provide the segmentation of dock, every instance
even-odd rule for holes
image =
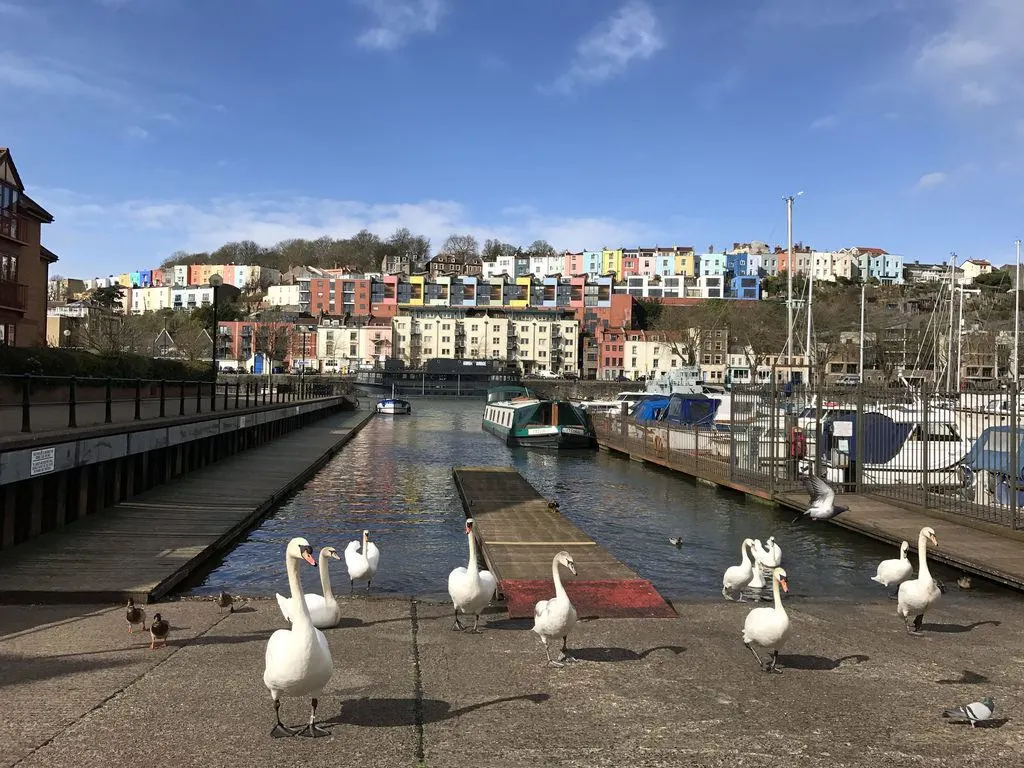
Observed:
[[[474,529],[487,567],[498,579],[499,591],[505,598],[510,618],[528,618],[533,616],[535,602],[553,597],[552,560],[559,551],[565,550],[572,555],[578,570],[575,577],[562,567],[561,578],[580,618],[674,618],[677,614],[648,581],[619,561],[568,520],[526,481],[518,471],[505,467],[456,467],[452,473],[467,516],[474,519]]]
[[[259,447],[225,459],[25,543],[5,553],[0,565],[0,601],[10,603],[99,603],[125,600],[130,596],[138,602],[152,602],[168,594],[185,579],[228,548],[322,467],[375,415],[365,409],[339,413]]]

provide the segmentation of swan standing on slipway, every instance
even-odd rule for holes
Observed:
[[[940,596],[941,590],[929,571],[926,558],[926,547],[929,540],[937,547],[937,541],[934,530],[930,527],[925,527],[920,532],[918,542],[918,556],[919,562],[917,579],[903,581],[899,587],[897,612],[904,620],[910,633],[916,633],[920,631],[925,612]],[[909,620],[913,615],[913,622]]]
[[[788,592],[788,583],[786,573],[782,568],[774,568],[773,574],[774,607],[754,608],[746,617],[743,630],[743,643],[753,654],[761,666],[763,671],[781,673],[777,666],[779,650],[785,641],[790,628],[789,618],[782,604],[780,589]],[[771,661],[767,663],[763,662],[752,646],[752,643],[772,651]]]
[[[568,552],[562,551],[554,556],[552,564],[552,572],[555,591],[555,598],[538,601],[535,607],[535,623],[532,629],[542,640],[548,661],[551,666],[561,667],[576,660],[567,652],[567,637],[577,621],[577,613],[568,596],[562,583],[559,571],[559,564],[564,565],[573,575],[577,574],[574,560]],[[556,641],[559,637],[563,638],[561,652],[557,660],[551,660],[548,643],[549,638]]]
[[[451,571],[448,581],[448,589],[454,605],[454,616],[453,631],[460,631],[465,629],[459,618],[460,609],[464,614],[473,614],[476,618],[471,632],[477,633],[480,614],[490,601],[497,588],[496,579],[490,571],[478,569],[475,539],[473,532],[473,518],[467,518],[465,532],[468,538],[469,548],[469,556],[468,567],[457,567]]]
[[[743,603],[742,590],[749,585],[754,576],[754,570],[748,555],[748,547],[753,547],[754,541],[748,538],[743,540],[741,547],[742,564],[730,567],[724,572],[722,592],[723,596],[731,600],[736,600],[735,596],[739,594],[739,601]]]
[[[913,567],[907,556],[909,544],[905,539],[901,544],[900,551],[900,557],[896,559],[887,559],[878,564],[875,576],[871,577],[872,580],[887,587],[891,586],[897,587],[913,575]],[[894,592],[890,597],[895,600],[898,594]]]
[[[359,551],[361,541],[355,540],[349,543],[345,551],[345,559],[350,579],[350,588],[354,591],[354,581],[367,579],[367,591],[369,591],[370,584],[378,569],[380,554],[377,545],[370,541],[369,531],[365,529],[362,533],[362,552]]]
[[[290,629],[279,629],[271,635],[266,646],[264,681],[272,696],[277,722],[271,733],[272,737],[293,736],[298,732],[309,737],[326,736],[330,733],[317,724],[315,718],[318,700],[333,672],[333,662],[325,634],[313,626],[309,612],[302,594],[298,563],[303,560],[314,566],[318,565],[312,556],[312,548],[304,538],[296,537],[287,544],[285,560],[290,588],[292,625]],[[280,698],[311,696],[312,708],[308,726],[300,731],[284,726],[280,718]]]
[[[775,540],[775,536],[770,536],[763,547],[759,540],[755,540],[754,545],[753,553],[756,560],[769,570],[781,566],[782,558],[781,550]]]
[[[303,597],[312,622],[315,627],[322,629],[336,626],[340,619],[341,610],[334,595],[330,579],[328,558],[341,559],[334,547],[325,547],[320,550],[319,557],[319,573],[323,595],[312,593],[306,593]],[[281,612],[285,620],[291,622],[291,600],[278,593],[276,597]]]

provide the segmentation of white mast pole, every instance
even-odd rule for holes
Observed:
[[[1015,390],[1019,385],[1019,321],[1020,303],[1019,299],[1020,293],[1020,270],[1021,240],[1017,239],[1015,243],[1016,249],[1016,269],[1014,283],[1015,302],[1014,303],[1014,344],[1012,361],[1014,366],[1012,366]]]
[[[859,362],[859,368],[860,384],[864,383],[864,347],[865,325],[865,295],[866,283],[862,282],[860,314],[860,339]]]

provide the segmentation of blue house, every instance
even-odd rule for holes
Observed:
[[[760,280],[757,276],[741,274],[732,278],[730,282],[729,294],[731,298],[747,300],[760,300]]]
[[[726,271],[729,276],[734,278],[740,276],[749,275],[748,255],[745,251],[739,253],[734,253],[726,254]]]

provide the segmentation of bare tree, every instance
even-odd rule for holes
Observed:
[[[741,346],[751,372],[751,381],[756,380],[757,371],[767,358],[782,351],[786,342],[786,321],[785,304],[765,301],[736,301],[729,304],[727,321],[730,337]]]
[[[95,312],[82,329],[82,342],[85,348],[100,355],[113,356],[129,353],[146,353],[146,335],[137,318],[109,312]]]
[[[473,235],[465,234],[451,234],[445,241],[442,247],[443,252],[463,258],[464,259],[479,257],[479,245],[477,240]]]
[[[717,331],[728,329],[728,301],[713,299],[707,299],[697,304],[684,306],[670,305],[664,307],[655,325],[656,330],[669,332],[668,338],[673,354],[693,365],[700,364],[702,350],[707,340]]]

